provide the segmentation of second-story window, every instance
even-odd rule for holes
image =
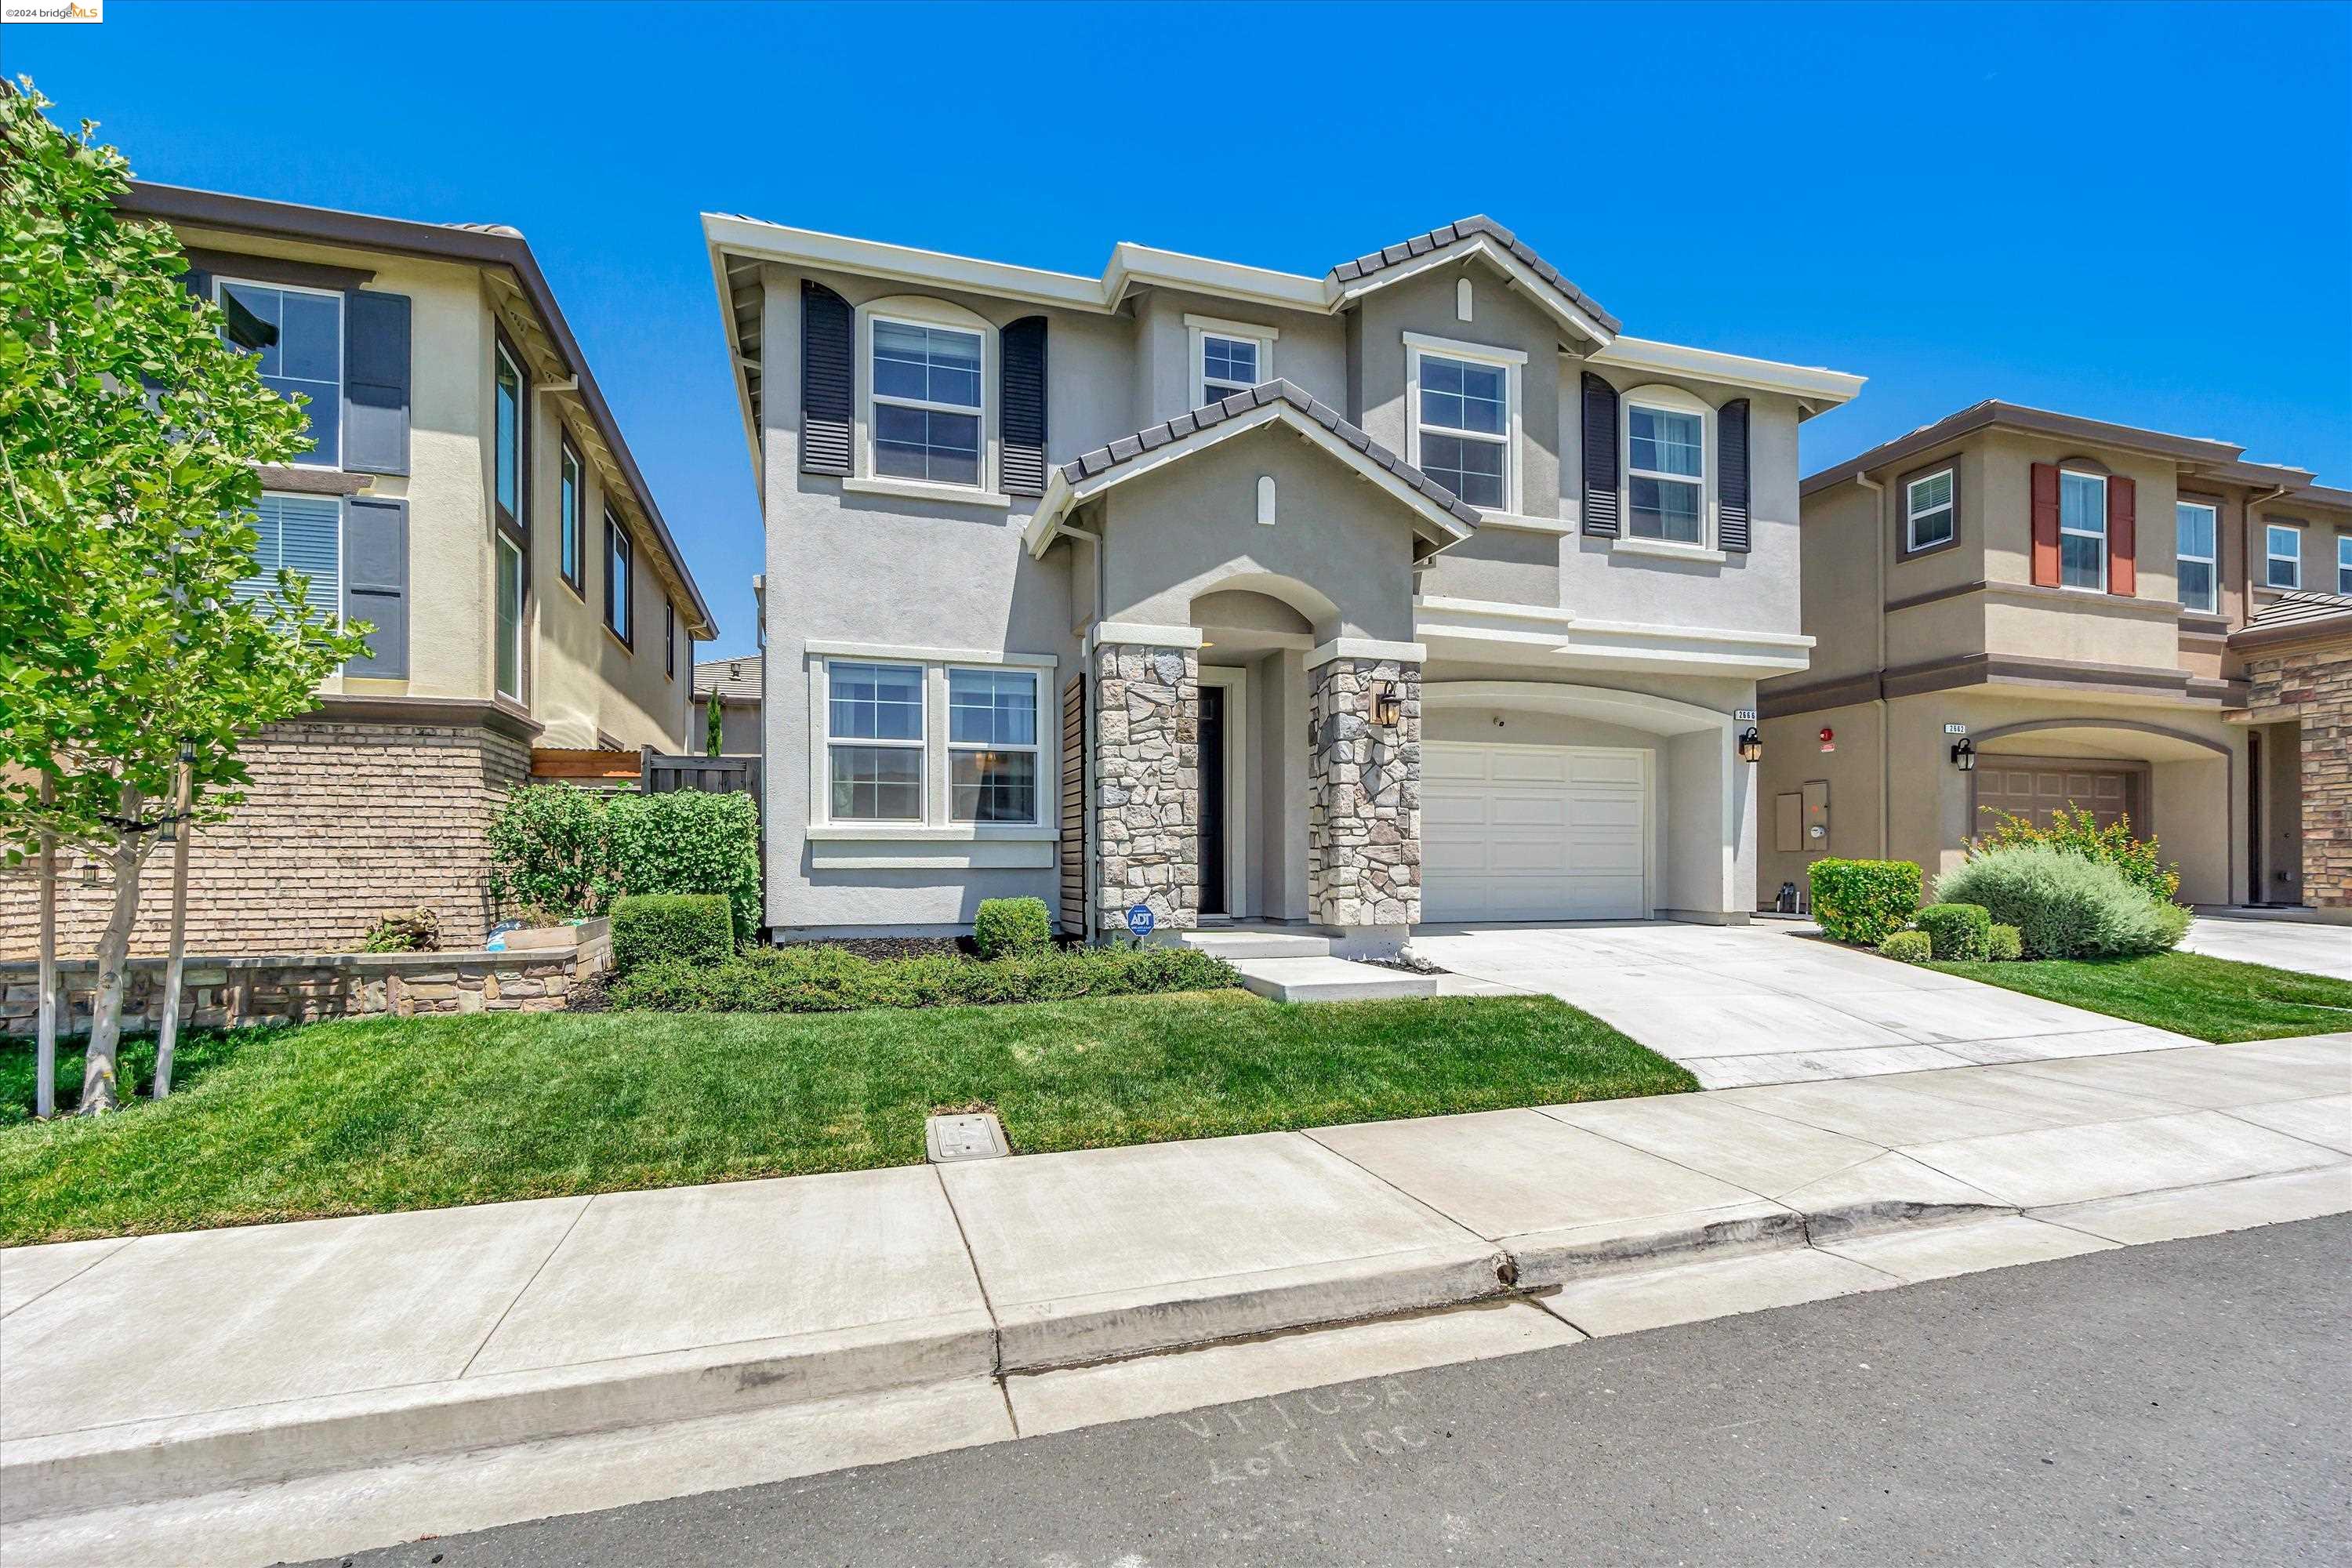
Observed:
[[[2266,526],[2266,585],[2273,588],[2291,590],[2301,588],[2301,527],[2275,524]]]
[[[2336,538],[2336,590],[2339,595],[2352,596],[2352,533],[2337,533]]]
[[[674,603],[665,599],[665,660],[666,677],[674,679],[677,665],[676,612]]]
[[[2217,605],[2216,542],[2218,509],[2211,504],[2182,500],[2177,502],[2177,576],[2179,604],[2188,608],[2211,613]]]
[[[1203,405],[1254,387],[1262,379],[1259,363],[1259,343],[1255,339],[1241,339],[1204,331],[1202,336],[1202,401]]]
[[[1955,471],[1948,468],[1908,481],[1904,489],[1906,521],[1906,551],[1916,552],[1950,542],[1956,536]]]
[[[559,491],[559,562],[562,575],[577,594],[584,586],[583,522],[585,495],[583,469],[580,459],[566,438],[561,444],[561,473]]]
[[[2060,584],[2064,587],[2103,592],[2106,589],[2106,478],[2101,475],[2063,470],[2060,475]]]
[[[872,320],[873,474],[976,488],[982,483],[982,340],[979,333],[877,317]]]
[[[522,443],[523,379],[517,364],[501,342],[494,347],[493,453],[494,457],[493,496],[499,521],[519,531],[522,530],[524,474]]]
[[[511,538],[501,532],[494,542],[497,560],[495,671],[497,693],[520,702],[522,691],[522,664],[524,575],[522,552]]]
[[[305,603],[332,621],[341,614],[341,501],[334,497],[264,493],[247,521],[258,536],[255,553],[256,572],[232,586],[232,597],[244,602],[277,591],[281,568],[306,577]]]
[[[1421,469],[1475,508],[1507,509],[1509,486],[1509,375],[1506,367],[1424,352],[1418,356],[1418,447]]]
[[[1627,469],[1629,532],[1635,537],[1689,543],[1705,543],[1705,419],[1696,412],[1650,406],[1630,400],[1627,405]]]
[[[605,513],[606,559],[606,581],[604,601],[605,625],[625,643],[633,647],[633,543],[616,517],[609,510]]]
[[[315,448],[293,459],[298,466],[340,467],[340,419],[343,359],[342,296],[323,290],[223,279],[216,283],[216,300],[226,316],[225,335],[229,342],[256,355],[262,382],[289,400],[299,395],[308,399],[306,413]]]

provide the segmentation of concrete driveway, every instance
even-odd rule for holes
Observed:
[[[2192,921],[2189,933],[2181,944],[2184,949],[2223,959],[2252,963],[2352,981],[2352,926],[2280,919],[2201,917]]]
[[[1819,938],[1812,926],[1776,922],[1727,928],[1656,922],[1585,922],[1573,924],[1421,928],[1412,951],[1460,976],[1559,996],[1685,1066],[1708,1088],[1728,1088],[2159,1049],[2200,1044],[2185,1037],[1835,946]]]

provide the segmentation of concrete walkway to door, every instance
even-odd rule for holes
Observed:
[[[1411,950],[1459,976],[1559,996],[1690,1068],[1706,1088],[1728,1088],[2180,1047],[2200,1044],[2196,1039],[1832,945],[1811,925],[1768,921],[1741,928],[1630,921],[1549,925],[1422,926]]]

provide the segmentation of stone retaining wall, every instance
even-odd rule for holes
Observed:
[[[375,1016],[561,1010],[577,983],[611,968],[610,936],[598,931],[579,946],[498,952],[480,951],[429,953],[233,956],[190,954],[184,971],[181,1017],[188,1028],[218,1028]],[[37,966],[34,961],[0,962],[0,1033],[30,1039],[37,1030]],[[131,960],[124,1010],[126,1032],[152,1032],[161,1026],[166,960],[142,956]],[[96,963],[86,961],[58,965],[68,1008],[59,1022],[62,1036],[87,1035]]]

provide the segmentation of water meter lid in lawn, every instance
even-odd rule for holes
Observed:
[[[1149,936],[1154,929],[1156,922],[1153,913],[1147,904],[1139,902],[1129,907],[1126,912],[1125,919],[1127,926],[1132,935],[1139,941]]]

